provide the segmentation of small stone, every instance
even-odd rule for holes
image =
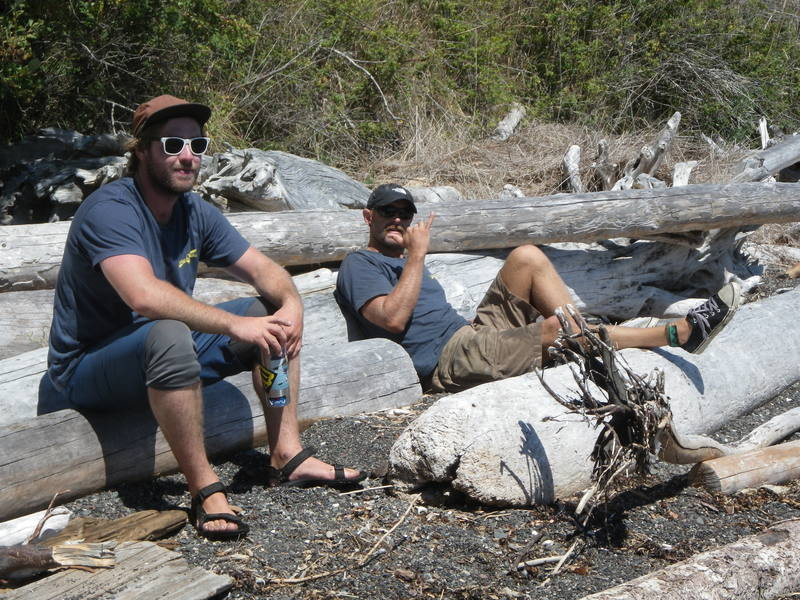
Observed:
[[[777,485],[769,484],[764,484],[758,489],[762,489],[772,493],[778,496],[784,496],[789,492],[789,488],[786,486]]]

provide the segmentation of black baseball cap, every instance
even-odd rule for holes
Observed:
[[[403,200],[407,202],[414,213],[418,212],[417,211],[412,195],[407,189],[397,184],[382,184],[373,189],[367,203],[367,208],[370,209],[389,205],[398,200]]]

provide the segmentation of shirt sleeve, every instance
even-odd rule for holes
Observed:
[[[396,282],[391,281],[385,269],[370,261],[360,253],[354,253],[347,256],[343,262],[337,278],[337,289],[341,299],[354,313],[358,314],[361,308],[370,300],[378,296],[387,295],[393,291]]]
[[[147,254],[142,233],[143,227],[137,214],[132,208],[124,203],[113,202],[102,204],[102,216],[99,212],[101,205],[95,205],[77,225],[76,239],[78,245],[94,268],[107,258],[118,255],[131,254],[147,257]]]
[[[209,265],[223,268],[234,264],[245,252],[249,248],[250,244],[217,208],[205,201],[200,200],[197,204],[201,209],[203,215],[204,231],[201,260]]]

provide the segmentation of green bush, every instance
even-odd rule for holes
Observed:
[[[513,99],[525,103],[535,117],[621,131],[664,120],[677,110],[683,113],[682,127],[738,140],[754,137],[757,118],[766,114],[772,125],[795,131],[800,90],[798,16],[781,11],[770,0],[680,0],[658,3],[641,0],[402,0],[386,4],[367,0],[172,0],[74,0],[66,2],[12,0],[0,13],[0,141],[11,141],[42,126],[58,126],[91,132],[128,128],[132,108],[145,98],[164,92],[212,104],[215,111],[208,129],[215,138],[235,145],[282,149],[339,163],[356,154],[400,144],[420,115],[434,119],[447,114],[466,114],[483,131],[498,120]]]

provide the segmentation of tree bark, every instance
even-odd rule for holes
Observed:
[[[796,221],[800,212],[800,190],[796,184],[696,185],[666,189],[618,191],[519,199],[513,206],[501,201],[441,203],[427,207],[421,204],[418,219],[424,219],[432,210],[438,215],[432,229],[430,252],[453,252],[514,247],[524,243],[545,244],[560,241],[591,241],[619,237],[641,238],[658,233],[688,231]],[[342,260],[347,253],[363,247],[368,233],[359,211],[317,210],[270,213],[238,213],[228,215],[229,220],[252,244],[282,265],[308,265]],[[0,291],[54,287],[69,223],[3,227],[0,248]]]
[[[782,141],[752,155],[742,161],[739,173],[733,177],[732,182],[736,183],[750,181],[759,181],[779,172],[797,162],[800,155],[800,135],[791,135]]]
[[[689,559],[601,592],[586,596],[581,600],[705,600],[711,598],[718,600],[767,600],[797,591],[800,587],[800,520],[791,520],[773,526],[759,534],[749,536],[717,549],[699,554]]]

